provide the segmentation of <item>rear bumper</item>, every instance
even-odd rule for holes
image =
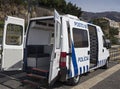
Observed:
[[[60,81],[66,81],[68,70],[67,72],[67,67],[63,67],[65,68],[60,68],[60,72],[59,73],[60,77]]]

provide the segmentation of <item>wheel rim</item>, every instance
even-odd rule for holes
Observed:
[[[79,76],[75,76],[77,77],[74,77],[74,81],[76,84],[79,80]]]

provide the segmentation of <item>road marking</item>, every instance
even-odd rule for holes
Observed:
[[[116,65],[102,73],[92,78],[91,78],[88,80],[72,88],[73,89],[88,89],[94,86],[98,83],[100,82],[114,73],[120,69],[120,64],[118,64]]]

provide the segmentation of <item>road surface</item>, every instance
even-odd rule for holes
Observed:
[[[106,70],[107,69],[98,69],[86,75],[81,76],[81,79],[79,84],[75,86],[70,86],[64,83],[58,82],[56,82],[52,88],[53,89],[120,89],[120,66],[119,62],[114,61],[110,61],[109,66],[110,67]],[[0,89],[34,89],[36,88],[35,86],[25,85],[23,87],[20,81],[22,79],[23,79],[26,73],[17,71],[13,72],[1,72],[0,75]],[[48,87],[43,83],[39,83],[41,84],[39,88],[40,89],[47,89]]]

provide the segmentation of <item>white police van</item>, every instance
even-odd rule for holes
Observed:
[[[54,83],[56,79],[58,79],[63,82],[66,81],[71,85],[75,85],[79,82],[80,78],[80,74],[81,75],[90,71],[91,70],[101,67],[107,68],[109,59],[109,51],[108,49],[109,47],[104,35],[100,27],[89,23],[84,22],[80,20],[76,17],[71,15],[59,15],[57,11],[55,11],[55,15],[53,16],[39,17],[30,19],[26,34],[24,32],[24,20],[19,18],[13,17],[8,16],[5,20],[5,23],[3,37],[3,44],[1,47],[2,51],[1,56],[1,69],[2,71],[23,70],[27,72],[27,76],[39,79],[46,79],[50,85]],[[28,80],[24,80],[23,82],[34,84],[32,81]]]

